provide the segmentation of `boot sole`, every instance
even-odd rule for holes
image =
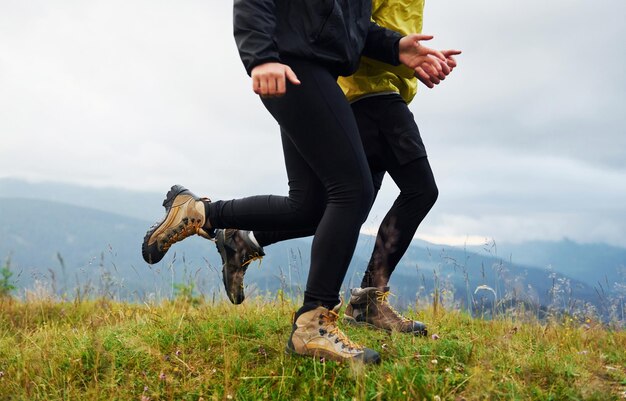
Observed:
[[[320,359],[322,358],[339,363],[352,363],[373,364],[377,365],[381,363],[380,354],[376,359],[366,361],[366,360],[359,358],[340,358],[336,357],[332,354],[323,352],[316,352],[312,354],[301,354],[297,352],[291,348],[287,345],[285,348],[285,354],[298,357],[307,358],[311,358]]]
[[[392,332],[392,330],[379,327],[367,322],[360,322],[353,318],[348,316],[344,316],[342,319],[343,322],[348,325],[358,327],[366,327],[370,329],[379,331]]]
[[[186,188],[180,185],[174,185],[167,193],[165,198],[162,204],[166,210],[164,217],[153,225],[147,232],[142,243],[142,255],[145,261],[149,264],[154,264],[159,262],[165,255],[165,253],[158,250],[156,243],[148,245],[149,240],[152,235],[167,219],[175,198],[182,193],[186,191],[189,192]]]
[[[353,318],[349,316],[343,316],[342,321],[346,324],[357,327],[365,327],[374,330],[388,332],[386,333],[390,334],[395,331],[396,332],[406,334],[411,334],[417,336],[423,336],[421,337],[427,336],[427,329],[423,330],[412,331],[406,332],[398,331],[390,329],[382,328],[366,322],[360,322]]]

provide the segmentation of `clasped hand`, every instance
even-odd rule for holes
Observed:
[[[422,83],[431,88],[440,83],[458,65],[454,56],[461,54],[461,50],[443,50],[441,51],[429,48],[419,42],[433,39],[433,35],[413,34],[409,34],[401,39],[399,43],[399,58],[401,63],[407,67],[415,71],[415,75]]]
[[[400,39],[399,46],[399,61],[407,67],[415,71],[415,76],[428,87],[432,88],[446,78],[457,65],[455,55],[461,54],[461,50],[444,50],[440,51],[423,46],[420,42],[431,40],[433,35],[410,34]],[[269,98],[283,96],[286,92],[286,84],[288,80],[293,86],[301,83],[292,69],[287,65],[277,62],[268,62],[254,67],[251,72],[253,91],[260,96]]]

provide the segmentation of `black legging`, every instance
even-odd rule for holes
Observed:
[[[427,157],[422,157],[406,164],[389,168],[389,173],[400,190],[399,195],[381,223],[377,235],[375,245],[361,284],[361,288],[372,287],[387,287],[391,275],[409,246],[418,227],[438,198],[438,189]],[[267,246],[285,240],[309,236],[315,233],[314,228],[307,230],[285,231],[254,231],[255,238],[261,246]],[[380,188],[384,172],[378,172],[373,175],[376,195]]]
[[[208,219],[214,228],[235,228],[258,231],[315,231],[311,252],[311,264],[305,294],[305,303],[316,303],[333,308],[339,301],[339,292],[356,245],[360,228],[367,216],[373,201],[374,193],[371,176],[353,113],[343,93],[336,83],[336,78],[323,67],[302,59],[285,59],[284,62],[292,68],[302,83],[298,86],[289,86],[285,96],[263,99],[263,103],[280,125],[285,161],[289,183],[289,197],[271,195],[250,197],[228,201],[218,201],[208,205]]]
[[[419,225],[437,200],[438,190],[418,129],[413,116],[406,104],[399,95],[379,95],[354,102],[352,106],[364,145],[372,175],[375,193],[380,189],[385,172],[388,172],[400,190],[399,195],[381,223],[373,251],[360,287],[386,287],[391,275],[410,244]],[[254,236],[262,247],[288,239],[313,235],[315,231],[314,227],[307,230],[287,231],[255,231]]]

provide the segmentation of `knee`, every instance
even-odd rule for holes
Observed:
[[[325,208],[325,200],[317,200],[313,198],[309,198],[296,201],[292,200],[291,205],[293,213],[293,219],[298,221],[300,225],[309,227],[317,227],[317,226],[323,215]]]
[[[321,201],[323,202],[316,203],[309,205],[308,213],[308,222],[311,227],[317,227],[324,213],[325,209],[325,201]]]
[[[328,205],[341,208],[348,214],[353,216],[357,216],[361,223],[365,221],[373,203],[375,191],[371,180],[364,180],[360,181],[353,181],[339,185],[334,188],[330,188],[328,194]]]
[[[430,209],[436,202],[439,195],[439,191],[436,183],[433,181],[426,185],[421,185],[411,190],[406,190],[401,191],[400,197],[413,204],[417,207],[426,207]]]
[[[439,191],[437,186],[435,182],[432,182],[432,184],[428,186],[425,190],[424,196],[426,200],[427,198],[429,205],[430,203],[431,207],[435,204],[437,200],[439,195]]]

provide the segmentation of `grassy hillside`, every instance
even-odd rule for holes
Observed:
[[[42,294],[30,294],[28,301],[0,299],[0,399],[5,400],[322,400],[479,400],[483,399],[600,400],[618,400],[626,397],[626,332],[608,328],[587,317],[563,317],[540,324],[530,315],[519,310],[489,321],[472,318],[458,311],[444,310],[437,303],[407,314],[429,323],[431,337],[420,338],[349,327],[345,330],[353,339],[379,350],[383,357],[382,365],[372,367],[321,361],[286,355],[283,351],[290,329],[290,317],[296,306],[283,298],[268,301],[249,300],[240,306],[194,298],[188,293],[171,302],[130,304],[105,300],[64,302],[53,301]]]

